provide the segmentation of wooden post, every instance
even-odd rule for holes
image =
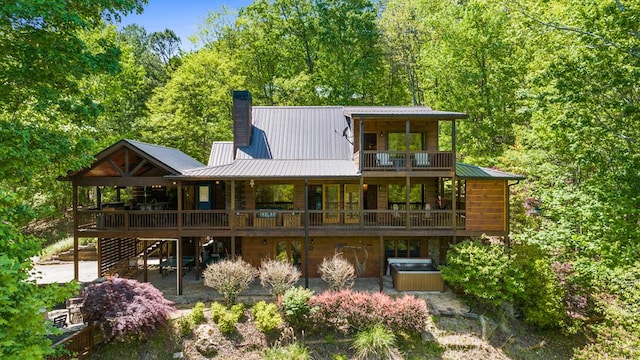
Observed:
[[[309,288],[309,255],[308,251],[309,245],[309,226],[308,193],[308,180],[306,177],[304,180],[304,268],[305,284],[305,288]]]
[[[231,233],[231,259],[235,259],[235,231],[236,227],[235,218],[236,217],[235,206],[236,199],[235,192],[236,191],[235,186],[235,180],[231,180],[231,190],[230,194],[231,198],[231,218],[235,220],[233,222],[232,220]]]
[[[383,284],[385,271],[384,256],[385,258],[384,247],[384,237],[380,235],[379,240],[379,288],[380,292],[383,292]]]
[[[144,246],[145,248],[143,257],[144,269],[144,277],[143,281],[146,282],[148,282],[148,248],[147,241],[144,241]]]
[[[72,206],[74,229],[74,262],[74,279],[79,282],[79,244],[78,227],[79,223],[78,214],[78,190],[77,186],[74,181],[73,185]]]

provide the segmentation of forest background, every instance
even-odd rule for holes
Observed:
[[[437,109],[469,113],[469,118],[457,124],[459,160],[528,176],[512,190],[512,241],[535,247],[555,276],[555,285],[562,287],[561,304],[572,324],[594,336],[584,351],[624,358],[640,347],[640,228],[640,105],[640,1],[595,1],[526,0],[504,1],[462,0],[348,0],[259,0],[233,14],[224,10],[210,13],[195,37],[200,49],[182,53],[179,40],[171,30],[148,34],[145,29],[132,24],[119,30],[106,21],[143,8],[144,0],[105,0],[62,2],[8,0],[0,9],[0,327],[0,343],[5,349],[38,352],[47,347],[42,324],[35,315],[42,305],[64,295],[64,290],[39,288],[27,279],[32,257],[40,251],[41,242],[23,231],[31,220],[63,216],[71,201],[71,187],[55,178],[91,163],[92,155],[123,137],[175,147],[205,163],[212,141],[231,140],[231,90],[249,89],[257,105],[424,105]]]

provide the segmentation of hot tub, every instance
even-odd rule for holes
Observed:
[[[441,274],[434,264],[428,263],[424,263],[420,264],[391,264],[391,275],[393,280],[394,288],[399,291],[444,291],[444,283],[442,279]]]

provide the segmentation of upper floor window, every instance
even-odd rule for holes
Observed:
[[[396,133],[392,132],[388,134],[388,150],[395,151],[406,151],[406,133]],[[409,150],[414,151],[419,151],[424,149],[424,138],[423,133],[409,133]]]

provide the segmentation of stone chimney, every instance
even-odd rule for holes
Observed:
[[[234,159],[237,148],[250,145],[252,128],[252,100],[250,92],[247,90],[233,90],[233,110],[232,114],[233,122],[234,152]]]

